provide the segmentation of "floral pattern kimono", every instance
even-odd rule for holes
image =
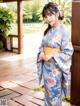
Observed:
[[[73,52],[73,48],[71,42],[70,35],[67,30],[65,26],[62,23],[59,27],[55,28],[51,28],[43,38],[41,46],[39,50],[39,51],[37,59],[37,65],[38,71],[39,83],[42,83],[43,80],[45,91],[45,106],[62,106],[62,98],[61,100],[62,91],[62,89],[66,97],[68,93],[68,84],[69,76],[68,78],[69,74],[71,65],[71,59]],[[53,54],[51,59],[47,62],[44,61],[39,59],[39,56],[40,52],[44,51],[43,48],[45,46],[55,48],[60,48],[61,50],[61,51],[54,54]]]

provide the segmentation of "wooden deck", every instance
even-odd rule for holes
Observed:
[[[4,53],[0,53],[0,101],[4,99],[5,100],[7,101],[7,106],[43,106],[44,97],[44,93],[41,91],[37,91],[35,90],[38,86],[39,88],[37,81],[35,80],[36,74],[36,58],[34,57],[35,58],[25,57],[22,53],[22,55],[6,52],[2,52]],[[63,102],[63,106],[72,106],[69,103],[65,102]],[[4,106],[2,105],[0,105],[0,106]]]

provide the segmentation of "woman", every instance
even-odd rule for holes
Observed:
[[[38,69],[39,81],[41,82],[42,78],[43,80],[45,91],[45,106],[62,106],[62,100],[61,98],[62,92],[63,89],[65,96],[67,96],[68,92],[68,82],[69,78],[68,78],[70,70],[71,64],[71,59],[73,52],[73,48],[71,42],[70,35],[67,30],[64,24],[63,24],[59,21],[62,20],[64,16],[63,15],[62,11],[59,10],[57,4],[53,3],[54,2],[49,2],[49,3],[45,5],[43,9],[42,14],[44,21],[48,23],[48,28],[45,30],[44,35],[41,46],[39,50],[38,58],[37,63]]]

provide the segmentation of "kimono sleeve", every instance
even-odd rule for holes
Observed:
[[[56,63],[60,69],[66,73],[68,73],[70,69],[71,64],[71,60],[73,52],[73,49],[71,41],[71,37],[68,31],[64,30],[64,32],[62,34],[61,47],[61,51],[59,53],[53,54],[53,58],[55,59]]]
[[[37,54],[37,62],[39,62],[40,61],[39,56],[42,51],[43,53],[43,48],[42,43],[39,48],[39,50]]]
[[[39,59],[39,56],[42,51],[43,51],[43,48],[42,43],[40,47],[39,46],[39,51],[37,55],[37,80],[40,86],[41,83],[43,83],[42,79],[43,67],[44,61]]]
[[[43,48],[42,43],[39,48],[39,52],[43,52]]]

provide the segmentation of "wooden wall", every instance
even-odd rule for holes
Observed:
[[[72,41],[74,48],[74,53],[72,61],[72,68],[71,72],[72,70],[71,79],[71,103],[76,105],[79,106],[80,106],[80,92],[79,94],[80,90],[80,0],[74,0],[72,3]]]

